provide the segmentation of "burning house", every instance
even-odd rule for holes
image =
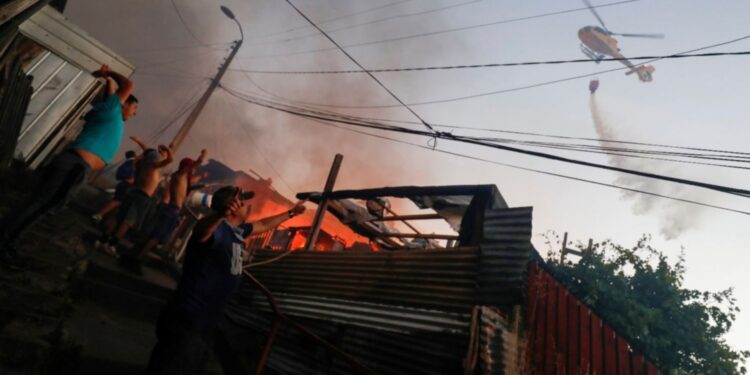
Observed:
[[[371,241],[372,247],[334,251],[298,251],[290,247],[255,248],[253,261],[246,268],[246,278],[228,308],[219,352],[228,353],[221,363],[239,373],[257,368],[285,374],[352,373],[413,374],[505,374],[562,372],[588,374],[658,374],[656,367],[544,270],[544,264],[531,243],[532,207],[510,208],[494,185],[472,186],[398,187],[297,194],[298,199],[308,199],[324,207],[341,223]],[[383,202],[388,199],[409,200],[419,211],[400,215],[390,208],[379,214],[369,202]],[[427,233],[419,223],[439,220],[447,233]],[[385,224],[399,221],[401,231]],[[426,245],[416,248],[411,244],[416,241]]]
[[[278,192],[273,186],[273,181],[269,178],[264,178],[252,171],[247,172],[234,170],[217,160],[212,159],[197,169],[196,174],[205,176],[201,182],[206,185],[203,191],[208,193],[224,185],[236,185],[247,191],[255,191],[255,199],[253,199],[250,220],[285,211],[295,204]],[[310,226],[313,220],[311,211],[285,222],[285,226],[277,231],[257,235],[253,240],[253,247],[260,249],[269,247],[277,250],[289,248],[298,249],[303,246],[308,235]],[[338,222],[332,216],[324,223],[318,242],[318,250],[325,250],[341,249],[346,246],[352,246],[358,241],[366,241],[366,239],[358,235],[348,227]]]

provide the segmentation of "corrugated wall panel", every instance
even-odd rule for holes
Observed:
[[[658,373],[654,364],[637,351],[632,348],[629,342],[619,335],[584,304],[569,292],[569,290],[545,270],[538,266],[536,262],[532,262],[529,271],[529,296],[526,322],[528,342],[525,347],[534,349],[526,352],[527,373],[536,374],[554,374],[558,373],[624,375],[644,373],[644,367],[651,373]]]
[[[467,334],[470,315],[433,310],[417,309],[399,306],[382,305],[350,300],[319,298],[295,295],[275,294],[276,300],[283,308],[284,312],[291,315],[356,325],[395,332],[407,333],[416,332],[441,332],[455,334]],[[259,292],[253,295],[253,304],[262,310],[270,312],[271,308],[264,297]]]
[[[525,277],[531,253],[531,242],[532,208],[528,207],[507,209],[494,209],[488,208],[484,212],[482,237],[480,241],[480,256],[479,275],[477,279],[479,286],[478,302],[483,305],[502,306],[509,306],[521,303],[525,289]]]
[[[252,270],[254,276],[275,293],[353,300],[382,304],[467,313],[474,304],[476,287],[475,283],[477,264],[479,260],[478,250],[469,248],[445,250],[415,250],[374,253],[370,252],[296,252],[279,261]],[[255,260],[261,261],[278,256],[277,251],[256,251]]]

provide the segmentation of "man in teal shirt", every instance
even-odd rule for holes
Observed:
[[[55,157],[41,172],[42,178],[37,188],[14,215],[5,216],[0,239],[0,263],[10,268],[21,268],[22,264],[18,257],[15,243],[21,233],[43,215],[66,201],[71,191],[83,182],[89,172],[99,170],[111,162],[121,143],[124,132],[124,122],[136,114],[138,101],[132,94],[135,85],[127,78],[110,70],[106,64],[101,69],[93,73],[94,77],[106,79],[106,87],[102,98],[92,103],[93,109],[83,118],[86,122],[82,131],[68,149]]]

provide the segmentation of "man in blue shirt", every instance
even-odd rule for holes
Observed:
[[[226,302],[239,284],[242,273],[242,261],[246,256],[245,241],[250,235],[271,230],[287,220],[305,211],[304,202],[299,202],[290,210],[258,221],[252,224],[245,224],[251,206],[243,201],[252,197],[252,192],[243,194],[238,187],[226,186],[213,193],[211,207],[215,212],[197,222],[188,244],[181,277],[174,295],[162,312],[157,323],[156,333],[158,341],[152,352],[147,373],[151,375],[160,374],[203,374],[213,341],[215,330],[222,316]]]
[[[94,77],[106,79],[106,85],[102,98],[92,103],[93,107],[84,118],[86,123],[82,131],[68,149],[55,157],[41,172],[41,180],[37,188],[14,215],[5,218],[0,239],[0,263],[11,269],[22,268],[23,262],[19,259],[15,243],[22,232],[46,213],[65,202],[72,190],[83,182],[90,171],[100,170],[112,160],[120,145],[124,131],[124,122],[136,114],[138,101],[132,94],[135,85],[126,77],[110,70],[106,64],[101,69],[93,73]]]

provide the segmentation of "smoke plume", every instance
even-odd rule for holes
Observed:
[[[660,232],[667,240],[676,238],[689,229],[696,227],[699,217],[705,212],[704,208],[658,197],[627,191],[623,191],[622,198],[632,203],[633,212],[638,215],[656,215],[659,219]],[[663,182],[652,179],[639,177],[627,174],[619,173],[614,183],[624,186],[668,196],[678,196],[683,198],[700,200],[702,194],[678,184]],[[648,159],[635,158],[617,155],[609,155],[609,164],[616,167],[646,171],[657,174],[674,175],[676,169],[667,165],[666,163]],[[590,96],[590,106],[593,123],[599,139],[608,140],[626,138],[616,131],[597,103],[595,95]],[[611,143],[599,142],[603,146],[611,146]]]

